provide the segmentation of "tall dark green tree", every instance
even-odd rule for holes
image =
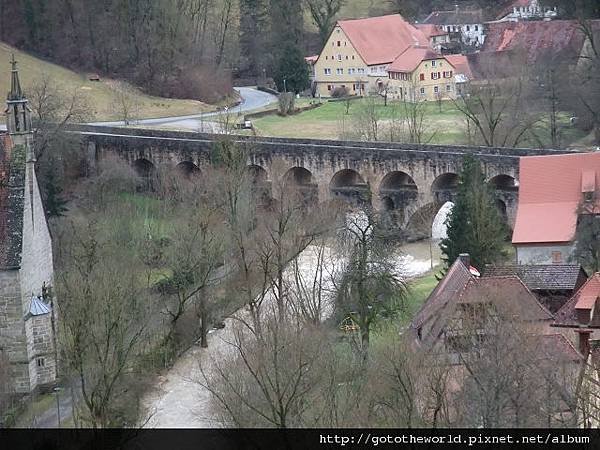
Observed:
[[[277,87],[280,91],[284,91],[298,93],[309,87],[309,79],[308,68],[303,55],[298,46],[289,41],[284,47],[278,59],[275,71],[274,78]]]
[[[482,268],[487,264],[498,262],[504,255],[503,248],[507,233],[507,228],[496,206],[496,200],[491,187],[485,182],[485,178],[480,165],[471,155],[467,155],[463,162],[463,169],[460,175],[458,191],[454,206],[446,222],[447,228],[447,238],[443,239],[440,244],[447,266],[451,265],[461,253],[469,253],[474,267]]]
[[[265,35],[264,31],[268,22],[265,5],[265,0],[240,0],[240,21],[239,40],[240,48],[241,68],[251,76],[260,76],[265,68],[266,59],[265,50]]]
[[[574,257],[578,262],[592,273],[600,272],[600,215],[586,213],[583,205],[579,212],[580,212],[576,230],[576,234],[575,238],[576,242]]]

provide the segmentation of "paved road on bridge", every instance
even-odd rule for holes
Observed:
[[[166,126],[179,129],[183,129],[195,131],[202,130],[204,126],[212,121],[221,114],[224,113],[220,111],[182,116],[168,117],[148,119],[139,119],[133,121],[129,124],[138,126],[142,125],[150,127],[164,127]],[[233,114],[242,113],[265,107],[276,102],[277,98],[273,95],[250,87],[237,87],[236,90],[240,95],[242,102],[237,106],[230,108],[229,112]],[[110,126],[123,126],[126,124],[122,121],[115,121],[111,122],[99,122],[91,123],[91,125]]]

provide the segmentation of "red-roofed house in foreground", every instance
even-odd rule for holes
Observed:
[[[448,413],[446,425],[491,427],[538,426],[573,426],[575,422],[575,405],[585,357],[560,329],[552,327],[555,317],[516,275],[479,277],[470,265],[469,256],[465,254],[457,259],[414,317],[407,334],[414,350],[428,358],[431,374],[447,373],[450,382],[443,382],[438,378],[427,381],[429,375],[423,375],[425,386],[423,395],[427,395],[428,383],[436,383],[432,399],[420,399],[428,410],[423,412],[425,416],[439,413],[438,407],[442,402]],[[444,402],[434,401],[444,396]]]
[[[577,153],[577,154],[525,157],[520,158],[520,175],[519,202],[512,241],[516,251],[517,264],[561,264],[569,261],[572,255],[578,218],[580,214],[600,214],[600,153]]]

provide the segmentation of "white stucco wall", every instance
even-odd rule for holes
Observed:
[[[515,244],[517,264],[554,264],[553,252],[560,252],[562,257],[561,260],[562,264],[570,262],[570,259],[573,252],[574,244],[559,244],[521,245]]]

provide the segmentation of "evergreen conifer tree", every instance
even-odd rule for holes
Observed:
[[[306,89],[309,85],[309,79],[308,68],[303,55],[298,46],[288,41],[279,57],[274,78],[276,84],[279,91],[284,91],[298,93]]]
[[[487,264],[496,263],[504,257],[503,247],[507,236],[507,228],[496,206],[496,200],[492,188],[485,182],[485,178],[479,163],[471,155],[467,155],[464,159],[462,171],[460,175],[458,191],[454,206],[446,221],[447,229],[447,238],[443,239],[440,244],[447,267],[453,263],[461,253],[468,253],[474,266],[481,269]]]

